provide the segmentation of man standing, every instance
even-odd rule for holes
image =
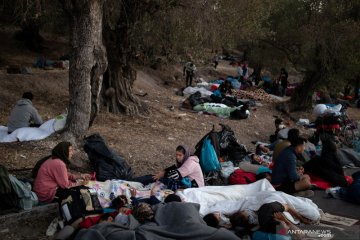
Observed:
[[[214,53],[216,54],[213,58],[214,68],[216,69],[219,63],[219,59],[221,58],[217,55],[217,52]]]
[[[186,63],[183,69],[183,75],[186,76],[186,87],[191,86],[192,84],[193,77],[196,71],[196,67],[192,61]]]
[[[8,131],[9,135],[11,133],[15,130],[19,128],[26,127],[39,127],[43,122],[41,117],[38,113],[36,109],[32,106],[33,94],[30,92],[26,92],[22,95],[22,99],[18,100],[15,106],[12,110],[9,118],[8,127]]]

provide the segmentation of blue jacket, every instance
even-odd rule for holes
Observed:
[[[290,146],[283,150],[278,157],[272,170],[272,184],[277,185],[283,184],[284,182],[289,181],[294,182],[299,180],[300,178],[297,172],[296,165],[297,159],[297,155],[294,148]]]

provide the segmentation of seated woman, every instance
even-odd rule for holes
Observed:
[[[305,171],[322,178],[333,185],[343,187],[347,186],[348,184],[344,175],[343,169],[339,161],[337,153],[337,148],[335,143],[329,139],[323,140],[323,146],[320,158],[319,156],[312,159],[308,162],[303,165]]]
[[[198,157],[194,156],[190,156],[189,150],[185,146],[181,145],[176,148],[176,165],[167,168],[159,172],[153,176],[153,180],[160,180],[164,182],[168,182],[168,188],[169,186],[169,181],[173,180],[177,181],[178,187],[171,187],[173,191],[177,188],[184,187],[200,187],[204,186],[204,177],[200,166]]]
[[[33,176],[35,179],[34,183],[33,190],[37,195],[39,199],[39,201],[48,203],[54,201],[55,197],[61,198],[67,193],[66,189],[72,187],[76,186],[85,185],[91,177],[89,174],[73,174],[68,172],[67,168],[73,155],[73,151],[71,143],[67,142],[61,142],[53,149],[51,155],[39,161],[35,166],[33,170]],[[80,180],[77,182],[75,181]]]

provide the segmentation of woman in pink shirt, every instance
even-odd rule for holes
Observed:
[[[198,157],[194,156],[190,156],[190,152],[185,146],[181,145],[176,148],[176,164],[160,172],[153,176],[153,180],[158,180],[162,178],[167,178],[176,180],[181,181],[185,178],[189,179],[191,183],[191,187],[200,187],[204,186],[204,179],[202,171],[200,166]]]
[[[35,179],[34,183],[33,190],[37,195],[41,202],[53,202],[55,197],[61,198],[65,196],[66,192],[66,189],[76,186],[85,185],[90,178],[90,174],[73,174],[68,172],[67,168],[73,155],[73,151],[71,143],[67,142],[61,142],[52,150],[52,154],[49,156],[40,160],[35,166],[33,170],[33,176]],[[80,180],[77,182],[75,181]]]

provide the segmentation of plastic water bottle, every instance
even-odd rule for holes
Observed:
[[[115,182],[113,180],[111,183],[111,192],[109,197],[111,201],[112,200],[116,197],[115,194],[116,192],[117,194],[117,187]]]
[[[32,208],[31,191],[31,184],[28,182],[26,182],[25,185],[27,192],[22,200],[23,200],[23,209],[26,210],[31,210]]]

